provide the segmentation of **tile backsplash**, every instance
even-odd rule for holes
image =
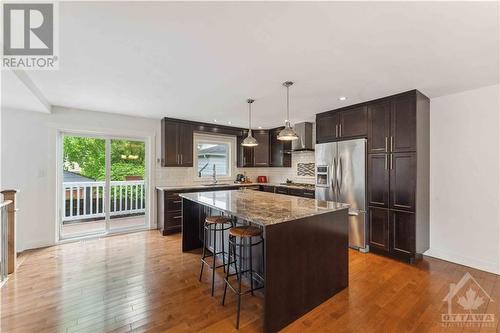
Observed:
[[[269,182],[276,183],[284,182],[289,179],[295,182],[314,184],[314,167],[315,157],[314,152],[294,152],[292,155],[292,168],[273,168],[269,167],[257,168],[237,168],[234,174],[241,173],[245,173],[255,183],[257,176],[267,176]],[[156,182],[157,186],[191,185],[197,183],[195,177],[194,168],[165,168],[157,167],[156,172]],[[299,172],[299,164],[301,164],[301,172]],[[312,172],[308,171],[312,168]],[[307,170],[304,173],[304,168]]]

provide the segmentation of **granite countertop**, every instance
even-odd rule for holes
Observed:
[[[349,205],[341,203],[304,198],[278,194],[249,190],[238,190],[236,191],[218,191],[185,193],[179,194],[181,197],[212,208],[219,210],[247,221],[265,226],[336,211],[344,209],[348,209]]]
[[[205,185],[201,184],[189,185],[167,186],[157,186],[156,188],[157,190],[168,191],[195,189],[219,188],[222,187],[238,187],[257,186],[261,185],[279,187],[283,187],[292,188],[313,190],[315,188],[302,186],[294,184],[264,183],[244,183],[240,184],[236,183],[220,183],[222,184],[210,185]]]

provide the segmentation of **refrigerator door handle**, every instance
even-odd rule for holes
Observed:
[[[348,214],[350,216],[359,216],[359,213],[354,211],[349,211]]]
[[[337,160],[335,157],[333,160],[333,167],[332,178],[331,180],[332,182],[333,198],[336,202],[337,200]]]
[[[338,187],[339,193],[341,189],[343,184],[342,185],[343,172],[342,159],[343,158],[339,157],[338,171],[340,172],[340,177],[337,177]]]

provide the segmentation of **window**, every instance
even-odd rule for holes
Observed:
[[[232,158],[232,145],[235,139],[228,137],[224,137],[205,135],[195,135],[195,166],[196,178],[201,179],[205,179],[213,177],[214,165],[215,167],[217,178],[231,178],[232,176],[231,172]]]

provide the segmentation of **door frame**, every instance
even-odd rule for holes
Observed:
[[[58,129],[56,136],[56,210],[55,219],[56,217],[56,242],[60,243],[76,241],[84,239],[101,237],[116,234],[148,230],[152,227],[151,214],[153,207],[150,202],[151,198],[151,192],[152,180],[151,178],[153,163],[151,144],[152,144],[153,138],[149,136],[137,135],[128,135],[80,130],[62,129]],[[131,140],[144,142],[145,146],[145,168],[144,183],[145,188],[144,192],[145,196],[145,212],[144,217],[145,221],[142,226],[110,229],[109,225],[110,221],[109,211],[110,199],[109,192],[110,179],[106,176],[105,195],[104,210],[106,214],[105,219],[105,230],[101,233],[84,233],[75,237],[67,238],[62,237],[62,200],[63,194],[61,190],[63,182],[63,138],[68,135],[92,138],[104,139],[106,147],[105,152],[106,174],[110,176],[111,166],[111,140]]]

